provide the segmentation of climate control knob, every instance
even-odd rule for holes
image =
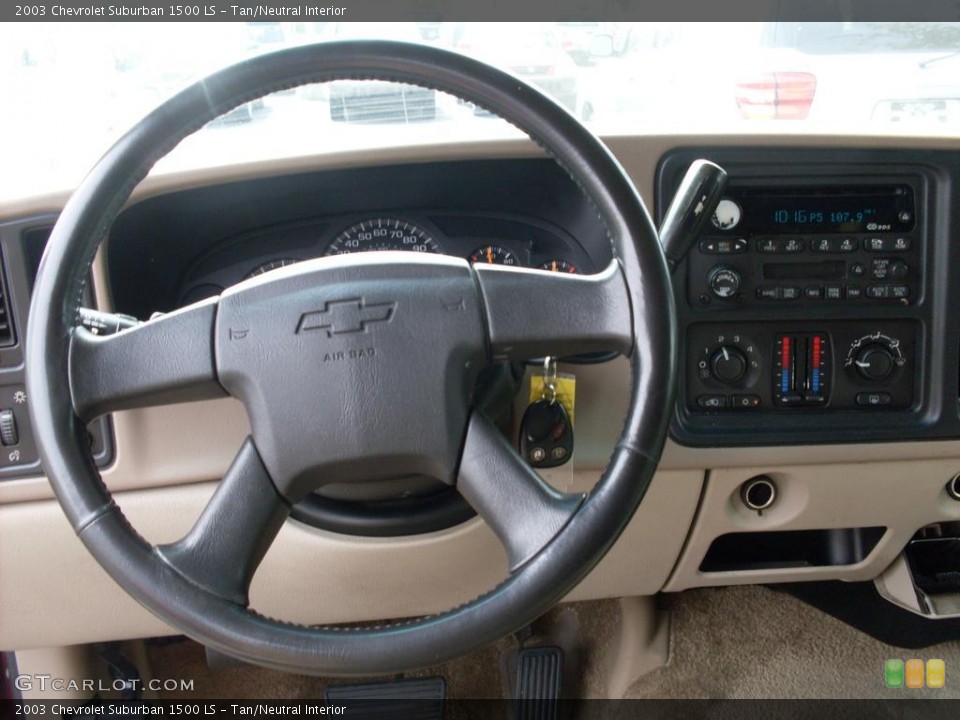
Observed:
[[[732,268],[725,266],[719,265],[712,268],[707,275],[707,284],[711,292],[720,299],[729,299],[734,297],[739,291],[741,284],[741,277],[738,271]]]
[[[859,374],[866,379],[873,381],[882,381],[892,374],[896,366],[896,360],[888,347],[876,343],[867,345],[860,349],[856,356],[854,363]]]
[[[723,345],[714,352],[710,361],[710,368],[712,376],[717,380],[726,384],[735,384],[745,376],[748,366],[748,361],[743,351],[736,347],[727,345]]]

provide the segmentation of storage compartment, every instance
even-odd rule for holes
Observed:
[[[929,525],[921,529],[908,544],[905,552],[914,584],[923,593],[927,595],[960,594],[960,522],[946,522]]]
[[[906,551],[913,578],[916,586],[927,594],[956,593],[960,592],[960,538],[942,538],[913,540],[908,545]]]
[[[700,572],[722,572],[766,569],[839,566],[856,564],[864,560],[876,546],[887,529],[883,527],[867,527],[811,530],[737,533],[722,535],[713,541],[700,566]]]

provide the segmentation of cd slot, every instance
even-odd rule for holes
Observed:
[[[847,273],[846,263],[841,261],[826,261],[823,262],[771,263],[763,263],[762,270],[764,279],[769,280],[841,280],[845,278]]]

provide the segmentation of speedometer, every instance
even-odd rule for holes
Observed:
[[[443,253],[441,248],[425,229],[413,223],[398,218],[381,217],[365,220],[355,224],[341,232],[330,245],[325,254],[329,256],[360,252],[394,250],[434,253]]]

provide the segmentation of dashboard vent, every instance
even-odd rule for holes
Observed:
[[[6,276],[6,269],[4,260],[2,255],[0,255],[0,347],[9,347],[16,343],[11,305],[9,297],[9,287]]]

